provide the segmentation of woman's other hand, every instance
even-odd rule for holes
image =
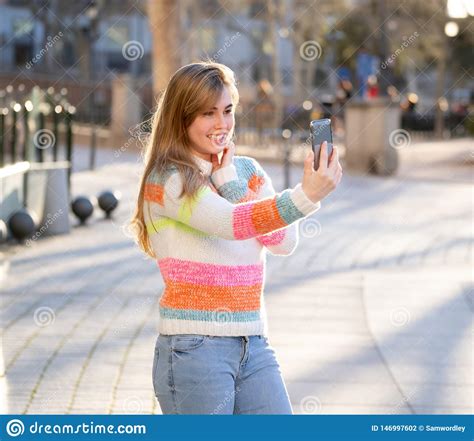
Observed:
[[[327,145],[326,141],[321,145],[319,161],[319,166],[317,170],[314,169],[314,152],[311,150],[306,157],[304,165],[304,172],[302,180],[302,188],[304,192],[311,201],[315,203],[323,199],[337,187],[342,177],[342,168],[339,162],[338,149],[334,145],[328,165]]]

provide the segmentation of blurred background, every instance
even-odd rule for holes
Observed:
[[[303,158],[311,146],[309,124],[313,119],[330,118],[345,175],[339,188],[325,200],[316,216],[301,223],[299,252],[284,259],[269,255],[267,292],[274,347],[282,348],[281,361],[296,413],[472,413],[472,365],[469,329],[473,304],[472,265],[472,200],[474,113],[474,2],[466,0],[147,0],[29,0],[0,0],[0,282],[2,290],[2,341],[4,356],[0,357],[0,406],[12,413],[55,412],[159,412],[152,390],[149,369],[155,335],[156,301],[162,283],[154,262],[145,261],[124,228],[134,207],[141,170],[140,152],[150,128],[148,122],[171,75],[182,65],[207,58],[227,65],[235,71],[241,98],[236,114],[236,155],[249,155],[262,162],[278,192],[300,181]],[[290,324],[299,337],[299,346],[286,330],[288,308],[292,308]]]
[[[344,144],[346,107],[355,99],[370,101],[386,96],[401,109],[399,127],[418,139],[448,138],[472,135],[473,65],[472,2],[460,0],[403,1],[379,0],[344,0],[311,2],[298,0],[221,1],[217,0],[189,1],[78,1],[74,2],[3,0],[0,4],[0,105],[5,115],[2,121],[2,164],[12,163],[12,121],[16,111],[19,132],[22,118],[28,117],[52,130],[55,112],[62,116],[72,106],[74,143],[91,147],[90,167],[95,165],[94,149],[98,146],[127,149],[131,143],[129,130],[152,115],[159,92],[165,87],[171,74],[181,65],[207,58],[226,64],[236,72],[242,99],[237,115],[238,143],[256,148],[266,148],[284,138],[295,144],[307,140],[309,120],[331,116],[337,142]],[[19,138],[16,143],[16,156],[22,157],[25,146]],[[64,130],[58,122],[59,135]]]

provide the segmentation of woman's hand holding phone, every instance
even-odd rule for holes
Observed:
[[[328,163],[327,143],[325,140],[321,145],[319,160],[319,166],[317,170],[314,169],[314,152],[310,150],[304,162],[304,171],[302,181],[302,188],[307,197],[314,203],[316,203],[324,198],[336,188],[342,177],[342,168],[339,162],[338,149],[334,146]]]

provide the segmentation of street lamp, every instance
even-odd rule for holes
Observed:
[[[82,28],[83,33],[87,40],[87,54],[88,60],[87,73],[89,84],[92,88],[88,101],[88,110],[90,118],[90,125],[91,129],[90,136],[90,150],[89,167],[92,171],[95,168],[97,147],[96,142],[95,113],[94,86],[91,84],[94,77],[93,54],[93,46],[96,39],[99,8],[95,1],[91,1],[85,11],[83,16],[84,18]]]
[[[97,19],[98,13],[98,9],[96,4],[94,1],[90,3],[90,4],[86,10],[86,14],[87,16],[90,20],[92,22]]]
[[[447,36],[452,38],[457,36],[459,32],[459,27],[457,23],[453,21],[449,21],[451,22],[447,22],[445,25],[444,31],[446,35]]]
[[[466,0],[447,0],[447,12],[449,17],[458,19],[467,18],[468,15],[474,15],[474,7],[470,1]]]
[[[336,64],[336,47],[337,43],[343,39],[345,35],[344,32],[335,29],[331,29],[325,36],[325,39],[328,43],[327,65],[330,67],[329,86],[331,91],[335,91],[337,88],[337,73],[332,69]]]
[[[436,89],[436,101],[435,124],[435,135],[439,138],[443,137],[444,127],[444,111],[446,111],[447,103],[444,93],[444,85],[446,77],[447,60],[450,53],[449,42],[449,38],[453,38],[457,36],[459,32],[459,24],[455,21],[451,20],[445,23],[444,30],[442,34],[442,51],[438,61],[438,75]],[[463,19],[468,17],[474,15],[474,9],[471,2],[463,0],[448,0],[446,14],[451,19]]]

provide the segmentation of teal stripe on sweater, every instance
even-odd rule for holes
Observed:
[[[305,216],[295,205],[292,200],[290,196],[290,190],[287,190],[282,193],[280,197],[277,197],[276,201],[276,205],[279,213],[283,220],[288,224],[290,224],[299,219]]]
[[[238,181],[230,181],[223,185],[219,189],[219,193],[227,200],[232,203],[237,203],[246,195],[248,190],[248,186],[247,181]]]
[[[156,169],[153,169],[147,179],[147,182],[164,186],[168,178],[175,173],[178,173],[178,169],[173,165],[172,165],[163,173],[159,174]]]
[[[179,309],[160,307],[160,317],[169,319],[192,320],[227,323],[225,322],[243,322],[256,321],[260,320],[260,311],[235,312],[231,312],[223,310],[211,311],[190,310]]]
[[[236,168],[238,179],[227,183],[223,185],[219,188],[219,193],[226,199],[232,203],[237,203],[248,193],[248,181],[257,171],[257,170],[251,159],[247,157],[236,156],[234,159],[234,165]]]
[[[235,162],[238,174],[244,176],[248,180],[251,176],[257,172],[257,169],[255,165],[250,157],[243,156],[241,157],[236,157],[236,161]]]

